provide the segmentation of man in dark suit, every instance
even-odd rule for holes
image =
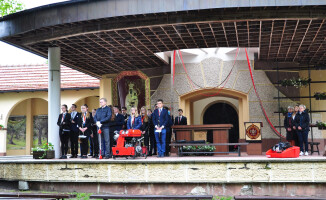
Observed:
[[[179,116],[175,117],[174,124],[175,125],[187,125],[187,119],[184,115],[183,117],[183,111],[184,110],[180,109],[177,111],[179,112]]]
[[[152,118],[155,129],[155,136],[157,144],[158,157],[164,157],[166,141],[166,128],[169,122],[169,117],[168,112],[167,110],[163,108],[163,101],[162,99],[158,99],[157,102],[158,109],[154,110],[154,112]]]
[[[59,158],[62,159],[67,159],[68,144],[70,131],[71,116],[70,115],[67,111],[67,105],[63,104],[61,107],[62,112],[59,116],[58,119],[57,124],[60,128],[59,129],[59,133],[61,144],[61,150],[62,156]]]
[[[123,126],[125,123],[125,119],[123,115],[119,113],[120,111],[118,106],[114,106],[113,109],[113,110],[115,117],[113,124],[111,128],[113,128],[113,132],[112,130],[113,135],[112,134],[110,139],[111,143],[111,148],[114,144],[115,146],[116,141],[114,141],[113,137],[114,136],[114,132],[116,131],[120,132],[121,129],[122,131]]]
[[[129,115],[127,112],[127,108],[126,107],[122,107],[121,109],[123,117],[124,117],[124,123],[122,129],[127,129],[127,122]]]
[[[78,122],[80,118],[80,113],[79,113],[76,111],[77,107],[75,104],[72,104],[71,109],[71,114],[70,112],[71,117],[71,121],[70,128],[71,132],[70,133],[71,151],[72,156],[69,158],[77,158],[78,150],[78,139],[79,133]]]
[[[174,125],[187,125],[187,119],[184,115],[183,117],[183,110],[181,109],[178,110],[179,116],[175,117],[174,121]],[[175,133],[175,138],[177,141],[177,136]]]

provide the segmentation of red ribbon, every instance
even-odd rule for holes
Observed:
[[[265,117],[265,118],[274,132],[274,133],[280,137],[285,138],[284,136],[279,133],[273,125],[268,117],[264,108],[262,102],[258,93],[256,89],[254,81],[252,72],[249,59],[246,47],[245,50],[245,51],[248,65],[250,74],[254,89],[256,95],[258,99],[262,110]]]

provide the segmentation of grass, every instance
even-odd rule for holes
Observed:
[[[9,144],[9,138],[7,138],[7,150],[22,150],[26,149],[26,142],[23,138],[23,140],[16,140],[18,139],[13,138],[13,143],[15,144]]]

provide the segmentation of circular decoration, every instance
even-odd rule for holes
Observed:
[[[246,130],[246,134],[249,138],[253,140],[259,138],[261,133],[259,127],[257,127],[257,126],[253,124],[249,126]]]

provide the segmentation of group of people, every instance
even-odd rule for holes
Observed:
[[[288,112],[285,116],[284,122],[284,126],[286,130],[286,140],[293,146],[300,146],[300,156],[304,155],[308,157],[308,134],[310,130],[309,126],[310,122],[309,114],[307,113],[305,105],[296,105],[295,107],[289,106],[288,107]]]
[[[112,154],[111,150],[115,142],[113,138],[115,132],[125,129],[139,129],[144,137],[144,144],[148,150],[148,156],[157,155],[157,157],[170,156],[170,145],[172,134],[172,125],[187,125],[187,118],[183,114],[182,108],[178,110],[179,115],[174,118],[168,107],[163,106],[163,100],[159,99],[156,104],[153,112],[144,106],[138,111],[137,107],[132,107],[130,110],[129,115],[126,107],[108,106],[106,98],[101,98],[99,102],[101,107],[90,112],[88,110],[88,106],[85,104],[81,106],[81,113],[77,113],[77,106],[73,103],[70,109],[72,111],[68,114],[68,108],[65,104],[61,106],[62,113],[59,115],[57,123],[59,127],[59,133],[61,144],[61,159],[67,159],[69,139],[71,144],[71,158],[77,158],[79,149],[78,145],[80,142],[80,157],[83,158],[90,156],[94,158],[99,158],[100,155],[106,159],[112,158]],[[101,134],[98,133],[100,129]]]

